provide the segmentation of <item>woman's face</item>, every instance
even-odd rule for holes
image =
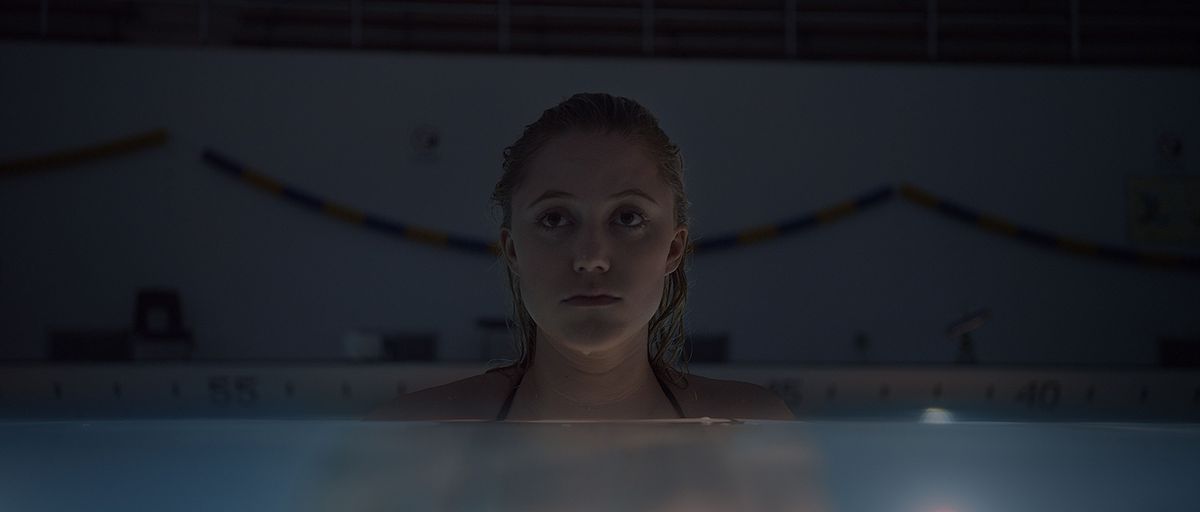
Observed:
[[[679,266],[687,238],[687,228],[675,228],[673,194],[643,150],[621,136],[573,132],[551,139],[529,162],[524,180],[512,197],[512,230],[501,228],[500,244],[514,272],[518,274],[523,301],[529,314],[554,347],[586,355],[595,351],[630,350],[629,344],[645,344],[648,323],[658,308],[667,275]],[[620,299],[608,305],[590,306],[567,303],[567,299],[580,294],[608,294]]]

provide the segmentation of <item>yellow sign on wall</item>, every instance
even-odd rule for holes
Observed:
[[[1136,242],[1200,245],[1200,176],[1147,176],[1130,178],[1128,184],[1130,238]]]

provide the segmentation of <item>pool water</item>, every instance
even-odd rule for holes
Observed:
[[[483,422],[368,422],[340,420],[143,420],[135,421],[0,421],[0,510],[41,511],[165,511],[634,510],[802,510],[922,512],[1103,511],[1200,510],[1200,424],[1170,424],[845,421],[783,421]]]

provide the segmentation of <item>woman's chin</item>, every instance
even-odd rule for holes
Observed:
[[[566,335],[562,340],[570,340],[557,342],[560,350],[581,355],[586,357],[599,356],[611,352],[621,346],[623,337],[615,330],[607,335],[594,332],[583,334]]]

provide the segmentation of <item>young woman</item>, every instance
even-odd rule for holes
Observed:
[[[688,375],[677,368],[684,340],[683,316],[687,292],[686,266],[691,252],[688,236],[688,200],[684,189],[682,156],[649,111],[633,100],[599,93],[577,94],[543,113],[504,154],[503,174],[491,198],[503,211],[499,247],[512,295],[513,319],[518,335],[518,360],[470,378],[408,394],[374,412],[368,419],[487,419],[504,420],[555,419],[652,419],[694,417],[765,419],[795,419],[785,403],[768,390],[753,384]]]

